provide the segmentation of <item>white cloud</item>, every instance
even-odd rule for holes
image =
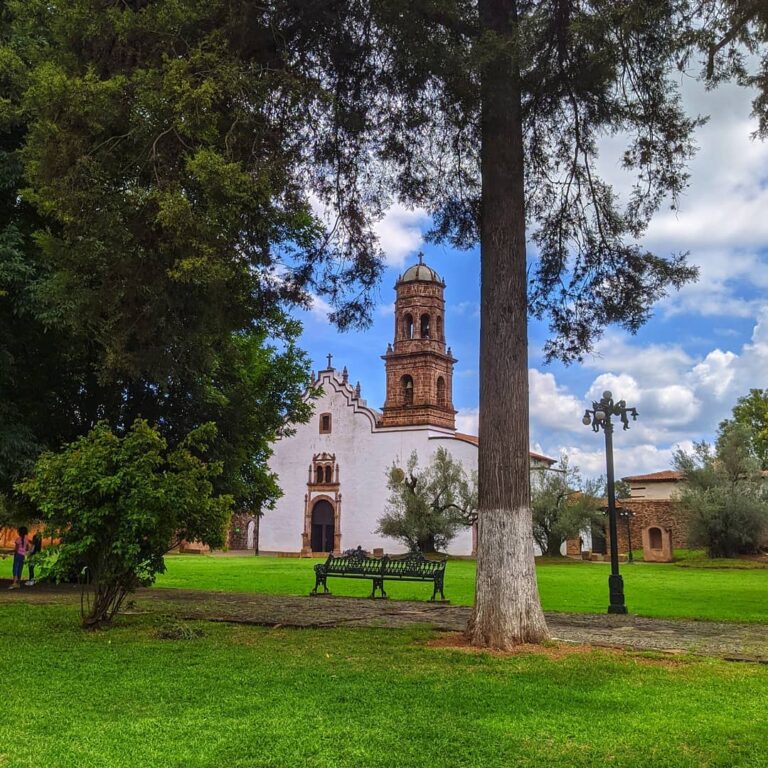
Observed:
[[[733,352],[716,349],[708,353],[703,361],[694,366],[688,377],[694,387],[712,395],[717,399],[721,399],[728,390],[735,377],[735,372],[733,366],[738,356]]]
[[[633,474],[669,468],[675,445],[690,447],[695,440],[712,440],[720,421],[728,416],[738,397],[747,393],[750,388],[764,385],[768,367],[768,304],[759,312],[750,340],[737,350],[714,349],[696,359],[677,346],[629,344],[626,336],[615,334],[608,337],[603,360],[609,360],[614,368],[609,372],[600,374],[591,383],[582,399],[577,398],[551,374],[531,371],[531,428],[550,454],[557,454],[563,447],[588,476],[605,472],[602,439],[595,443],[595,434],[586,428],[582,434],[575,426],[575,409],[600,398],[606,389],[638,409],[639,417],[627,431],[617,430],[614,442],[618,474]],[[596,368],[599,362],[593,359],[585,367]]]
[[[532,367],[529,371],[529,390],[530,416],[532,431],[537,431],[542,428],[573,430],[581,429],[581,419],[584,408],[584,403],[571,394],[563,387],[558,385],[554,375],[548,372],[544,373]]]
[[[426,212],[421,210],[412,210],[396,204],[389,208],[383,218],[374,225],[374,229],[384,253],[386,264],[391,267],[403,267],[407,258],[416,253],[423,241],[422,228],[428,222],[429,218]]]
[[[672,468],[672,456],[676,446],[664,447],[660,448],[650,444],[645,444],[627,447],[614,442],[614,458],[615,474],[617,478],[630,475],[643,474]],[[564,449],[572,465],[576,466],[585,477],[605,476],[606,472],[606,457],[601,434],[590,433],[594,439],[594,447],[583,444],[568,445]],[[685,450],[690,450],[691,443],[679,444]]]
[[[679,370],[689,367],[693,361],[689,354],[678,344],[673,345],[652,343],[641,347],[628,344],[626,334],[611,330],[601,339],[596,348],[595,353],[586,357],[583,363],[585,368],[604,371],[621,371],[635,377],[643,377],[644,381],[657,384],[668,383],[676,380]]]
[[[429,222],[427,211],[410,209],[399,203],[394,203],[374,225],[373,228],[383,252],[385,264],[390,267],[400,268],[404,266],[406,259],[416,253],[423,242],[422,230]],[[310,195],[310,205],[314,214],[328,226],[333,226],[336,219],[335,212],[314,195]]]
[[[479,431],[479,408],[473,408],[469,409],[459,409],[456,415],[456,427],[457,431],[467,434],[474,435],[478,435]]]
[[[328,316],[332,309],[329,303],[322,298],[314,294],[311,294],[309,300],[309,312],[318,320],[328,322]]]
[[[644,240],[648,248],[661,255],[688,251],[690,263],[700,267],[700,279],[662,301],[658,308],[668,316],[683,313],[707,316],[754,317],[758,308],[756,301],[745,300],[739,286],[746,284],[761,288],[768,288],[768,254],[764,251],[768,238],[768,143],[750,138],[758,125],[750,116],[755,91],[729,83],[711,91],[692,78],[681,78],[681,89],[684,105],[690,114],[710,115],[709,121],[695,132],[698,151],[690,164],[690,182],[674,211],[668,204],[653,217]],[[619,196],[626,200],[635,179],[621,168],[621,158],[626,145],[626,136],[616,134],[601,141],[600,171],[613,185]]]

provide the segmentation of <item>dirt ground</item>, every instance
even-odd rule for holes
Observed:
[[[364,626],[398,628],[414,625],[428,625],[452,635],[437,639],[436,645],[462,646],[461,633],[469,616],[469,607],[438,603],[357,598],[284,596],[153,588],[140,590],[125,606],[126,612],[147,611],[172,614],[183,619],[196,619],[265,626],[312,627]],[[733,660],[768,663],[768,626],[758,624],[662,619],[633,616],[572,613],[547,613],[547,620],[553,639],[580,647],[607,647],[675,654],[688,653],[720,657]],[[12,601],[22,601],[34,604],[57,603],[79,603],[80,589],[73,585],[39,585],[13,590],[7,590],[8,582],[0,582],[0,605]]]

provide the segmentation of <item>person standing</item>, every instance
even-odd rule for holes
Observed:
[[[25,526],[18,527],[18,536],[14,543],[13,580],[9,589],[14,589],[19,588],[26,554],[29,545],[28,530]]]
[[[27,552],[26,558],[28,570],[28,581],[24,583],[27,586],[34,586],[35,582],[35,568],[36,564],[39,559],[39,554],[42,550],[42,534],[39,531],[32,536],[30,548]]]

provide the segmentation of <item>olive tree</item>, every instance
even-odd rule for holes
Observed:
[[[682,473],[687,482],[679,500],[689,517],[689,541],[692,546],[706,547],[710,558],[729,557],[757,551],[768,535],[768,486],[760,470],[760,465],[751,447],[748,428],[743,425],[727,422],[722,425],[714,448],[705,442],[696,443],[692,452],[677,450],[674,459],[676,469]]]
[[[445,448],[439,448],[429,466],[419,470],[417,451],[412,452],[404,469],[395,464],[389,469],[387,485],[390,492],[387,509],[381,519],[376,532],[403,542],[413,551],[432,552],[445,549],[463,527],[472,525],[476,521],[477,499],[476,480],[474,473],[469,478],[460,461],[454,459]]]
[[[533,524],[533,537],[544,555],[560,557],[562,544],[568,539],[579,535],[581,531],[603,523],[602,503],[599,497],[599,481],[583,480],[577,467],[571,466],[565,453],[561,458],[559,467],[540,471],[536,482],[532,482],[531,505]]]

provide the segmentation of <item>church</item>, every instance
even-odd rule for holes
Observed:
[[[456,432],[452,392],[454,360],[445,338],[445,284],[438,274],[421,261],[404,272],[396,282],[394,337],[383,356],[386,379],[386,400],[380,411],[370,406],[362,397],[360,384],[351,385],[346,368],[335,370],[329,354],[327,367],[318,373],[313,383],[322,393],[313,400],[314,412],[309,423],[298,425],[294,434],[276,441],[269,465],[284,492],[273,510],[267,510],[260,520],[247,522],[247,548],[254,548],[254,526],[258,524],[257,549],[261,553],[316,555],[356,548],[394,553],[406,551],[403,544],[375,533],[388,501],[387,472],[393,463],[404,466],[414,449],[421,468],[428,466],[438,448],[443,447],[471,473],[477,466],[477,436]],[[469,556],[475,554],[476,532],[468,528],[449,544],[449,554]],[[556,460],[531,453],[531,469],[549,469]]]

